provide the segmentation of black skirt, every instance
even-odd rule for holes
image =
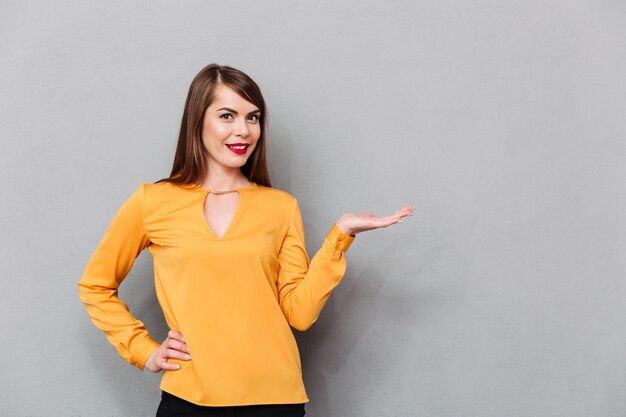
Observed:
[[[305,414],[305,403],[291,404],[268,404],[237,406],[202,406],[194,404],[164,391],[162,391],[161,401],[157,410],[156,417],[249,417],[303,417]]]

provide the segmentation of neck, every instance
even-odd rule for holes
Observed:
[[[227,191],[240,188],[244,188],[252,184],[242,173],[240,169],[236,169],[228,172],[210,172],[204,180],[202,186],[207,189],[219,191]]]

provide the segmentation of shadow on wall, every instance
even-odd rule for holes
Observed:
[[[463,293],[459,265],[465,265],[462,254],[452,248],[443,248],[434,241],[426,239],[420,242],[408,230],[401,232],[384,247],[385,241],[378,241],[360,249],[372,254],[361,260],[356,250],[350,249],[347,272],[340,285],[334,290],[317,322],[306,332],[295,332],[301,354],[306,388],[311,400],[310,407],[312,415],[333,416],[327,376],[339,376],[343,371],[353,376],[363,374],[367,379],[355,381],[362,393],[348,387],[332,394],[333,399],[340,395],[345,407],[356,407],[363,399],[363,392],[377,387],[368,387],[367,381],[384,381],[389,379],[390,368],[385,365],[392,357],[400,362],[416,355],[406,355],[407,339],[419,336],[420,330],[432,317],[458,301],[457,297]],[[362,347],[367,342],[372,361],[359,363],[359,370],[344,369],[357,344]],[[404,364],[399,363],[392,367],[415,367],[416,363]],[[410,248],[411,252],[398,249],[398,241],[402,241],[405,248]],[[393,276],[387,271],[395,271]],[[451,260],[450,255],[458,259]]]

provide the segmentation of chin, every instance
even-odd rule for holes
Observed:
[[[240,168],[244,166],[247,163],[248,159],[246,159],[242,161],[237,163],[228,163],[222,164],[225,166],[229,168]]]

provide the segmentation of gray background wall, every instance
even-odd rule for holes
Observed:
[[[259,82],[269,105],[271,124],[270,163],[274,187],[289,191],[301,201],[310,257],[316,252],[330,227],[344,211],[389,214],[405,204],[416,204],[416,214],[403,224],[358,235],[348,254],[348,273],[331,297],[319,321],[306,333],[296,332],[308,394],[307,415],[320,417],[375,416],[623,416],[626,408],[626,223],[625,218],[626,4],[619,1],[354,1],[279,2],[275,1],[97,1],[1,1],[0,6],[0,117],[2,129],[0,223],[1,294],[0,416],[150,416],[159,402],[159,374],[142,373],[124,362],[90,321],[78,298],[76,283],[116,210],[140,182],[153,182],[169,174],[186,92],[193,75],[212,61],[242,69]],[[158,340],[164,338],[167,330],[155,299],[150,254],[143,252],[119,293]]]

